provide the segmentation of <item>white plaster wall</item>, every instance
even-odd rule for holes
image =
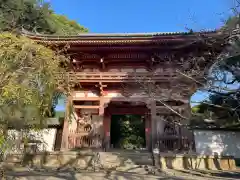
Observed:
[[[57,131],[57,129],[53,128],[49,128],[47,129],[40,130],[34,131],[36,130],[31,130],[23,132],[25,134],[27,134],[27,136],[32,138],[32,139],[41,141],[41,142],[38,146],[38,150],[43,151],[50,151],[48,152],[54,151],[55,140]],[[20,137],[20,132],[16,130],[8,130],[8,135],[12,140],[16,139],[15,140]],[[14,152],[14,149],[13,150]]]
[[[226,131],[203,130],[202,130],[194,130],[194,136],[196,147],[196,151],[198,154],[207,155],[218,155],[233,156],[236,158],[240,158],[240,132]]]
[[[43,142],[45,145],[45,150],[48,151],[54,151],[54,147],[55,143],[56,135],[57,130],[53,128],[49,129],[42,130],[42,132]]]

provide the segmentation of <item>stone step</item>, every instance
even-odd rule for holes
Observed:
[[[4,164],[11,167],[20,166],[29,166],[49,168],[51,169],[58,168],[56,169],[73,168],[77,169],[98,168],[129,169],[137,169],[141,172],[140,168],[135,167],[143,167],[148,166],[149,168],[152,164],[151,154],[146,152],[128,151],[111,151],[107,152],[91,151],[84,151],[80,150],[78,151],[53,152],[47,153],[40,153],[24,155],[25,154],[9,154]],[[213,156],[202,156],[194,154],[184,154],[162,153],[159,155],[155,155],[155,165],[162,169],[210,169],[214,170],[220,167],[223,170],[236,170],[236,165],[233,157],[221,157],[217,158]]]
[[[19,164],[34,164],[34,166],[41,166],[55,168],[60,168],[64,167],[68,168],[71,167],[79,169],[84,169],[88,167],[109,168],[118,168],[129,169],[133,168],[133,169],[139,165],[143,166],[148,165],[152,165],[152,161],[150,153],[140,152],[118,151],[111,152],[77,151],[66,151],[64,152],[53,152],[45,154],[42,153],[31,156],[27,156],[27,159],[24,160],[25,162],[23,163],[24,158],[22,154],[18,154],[10,156],[7,161],[7,164],[11,164],[15,165]]]
[[[131,165],[152,165],[152,159],[150,154],[149,153],[135,152],[127,152],[122,151],[118,152],[114,151],[116,152],[103,152],[99,153],[101,158],[101,162],[104,163],[117,163],[122,166]]]

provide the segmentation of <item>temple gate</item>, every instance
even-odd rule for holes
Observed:
[[[82,34],[78,36],[70,36],[62,37],[26,34],[28,36],[38,42],[50,45],[56,45],[61,48],[69,44],[69,48],[67,51],[71,58],[71,69],[68,76],[73,79],[77,79],[81,86],[75,86],[70,97],[68,97],[68,102],[73,104],[75,112],[71,117],[71,121],[66,117],[64,122],[61,149],[64,150],[78,148],[102,148],[106,149],[110,148],[110,140],[111,136],[110,131],[111,115],[118,114],[138,114],[145,117],[145,126],[146,148],[150,150],[157,147],[162,151],[187,151],[194,150],[194,140],[192,132],[185,127],[188,122],[172,111],[173,110],[182,114],[189,115],[190,111],[189,101],[197,86],[196,82],[182,76],[178,72],[179,70],[190,71],[192,67],[185,67],[183,62],[191,57],[195,56],[209,50],[211,47],[204,45],[197,35],[192,33],[172,33],[168,34]],[[206,32],[204,38],[215,36],[216,32]]]

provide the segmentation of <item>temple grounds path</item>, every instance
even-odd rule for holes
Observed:
[[[218,180],[227,179],[240,179],[240,172],[235,172],[211,171],[190,171],[184,170],[186,171],[167,170],[162,172],[158,172],[154,174],[147,174],[143,172],[132,172],[110,171],[103,171],[99,172],[87,171],[74,171],[68,170],[59,172],[61,171],[32,170],[24,168],[25,169],[20,169],[12,171],[7,172],[7,178],[10,180],[146,180],[195,180],[220,179]]]

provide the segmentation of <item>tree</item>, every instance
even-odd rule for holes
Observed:
[[[68,65],[68,58],[64,56],[56,49],[53,51],[25,37],[16,35],[24,29],[36,33],[59,34],[57,35],[68,34],[77,34],[83,32],[87,32],[87,29],[81,26],[74,21],[70,21],[64,16],[55,14],[50,8],[49,4],[36,0],[0,0],[0,33],[0,60],[0,100],[0,150],[3,155],[17,142],[9,136],[6,136],[6,131],[9,126],[15,129],[23,129],[27,126],[33,128],[43,128],[47,123],[46,118],[52,115],[53,106],[55,105],[58,95],[62,93],[68,94],[70,85],[66,75],[66,68]],[[7,33],[7,31],[12,33]]]
[[[211,127],[214,123],[214,125],[220,127],[228,127],[235,126],[239,124],[240,116],[239,118],[240,98],[239,94],[240,92],[240,47],[239,24],[239,16],[236,16],[229,18],[222,30],[224,32],[229,32],[230,35],[225,44],[227,44],[225,51],[221,54],[225,55],[213,64],[215,65],[211,69],[211,73],[209,77],[208,86],[204,89],[209,92],[209,96],[208,100],[201,102],[194,111],[195,112],[193,120],[196,120],[196,116],[200,116],[202,120],[205,119],[211,121]],[[196,122],[192,123],[195,124]]]
[[[57,52],[51,50],[23,36],[19,36],[9,33],[1,33],[0,36],[0,108],[0,150],[4,151],[7,148],[4,146],[16,143],[16,142],[11,141],[10,137],[6,135],[7,128],[11,127],[18,130],[26,128],[26,126],[30,126],[32,128],[43,128],[47,123],[46,119],[51,115],[51,110],[54,103],[53,99],[55,98],[57,90],[61,89],[63,93],[69,93],[69,87],[65,69],[59,64],[68,63],[68,59]],[[61,79],[55,78],[59,75]]]
[[[70,20],[65,16],[56,14],[55,13],[51,13],[48,20],[48,23],[50,27],[51,30],[52,28],[52,32],[57,35],[75,35],[80,33],[84,33],[88,32],[88,29],[84,28],[84,27],[79,25],[76,21]]]
[[[193,113],[198,116],[202,118],[201,119],[196,119],[196,118],[190,123],[195,126],[196,125],[196,121],[198,121],[197,123],[198,125],[202,125],[204,124],[207,128],[207,125],[226,128],[227,127],[232,128],[238,126],[239,126],[240,105],[239,98],[239,92],[233,92],[235,93],[230,93],[214,94],[210,95],[209,101],[205,101],[198,105],[193,108]],[[205,124],[203,123],[199,123],[199,120],[201,121],[205,120]]]
[[[21,31],[23,27],[28,31],[36,33],[57,34],[76,34],[89,31],[74,21],[70,20],[64,16],[55,14],[53,10],[51,10],[49,3],[44,2],[40,0],[0,0],[0,31]]]
[[[197,119],[203,122],[205,120],[213,118],[217,118],[220,124],[228,125],[235,124],[239,119],[238,113],[240,101],[239,97],[240,79],[240,30],[238,25],[239,19],[239,15],[237,19],[233,18],[234,22],[228,21],[227,25],[217,31],[219,35],[210,37],[203,32],[194,32],[192,29],[189,34],[196,37],[194,43],[195,44],[200,44],[199,48],[194,50],[195,51],[187,55],[187,52],[180,57],[176,52],[177,56],[170,54],[172,53],[167,54],[163,57],[155,55],[153,63],[154,68],[159,65],[162,66],[162,62],[175,63],[176,57],[179,59],[177,67],[170,73],[174,74],[179,77],[181,77],[181,81],[176,82],[174,79],[169,78],[169,85],[164,88],[164,85],[155,83],[153,79],[149,78],[149,81],[143,83],[141,79],[140,80],[136,79],[136,82],[139,88],[143,90],[148,97],[165,107],[181,119]],[[188,97],[188,93],[194,93],[197,91],[206,91],[210,97],[208,101],[205,101],[194,109],[201,109],[201,113],[195,110],[191,113],[185,113],[179,109],[173,109],[177,105],[172,105],[165,101],[178,99],[182,96]],[[176,122],[171,122],[179,125],[189,127],[189,124],[184,124],[180,121]],[[220,117],[225,119],[224,124],[221,118]],[[181,95],[179,89],[183,90]],[[173,51],[177,51],[177,46]],[[125,88],[131,89],[129,86]],[[190,102],[193,103],[200,103],[198,102]]]

